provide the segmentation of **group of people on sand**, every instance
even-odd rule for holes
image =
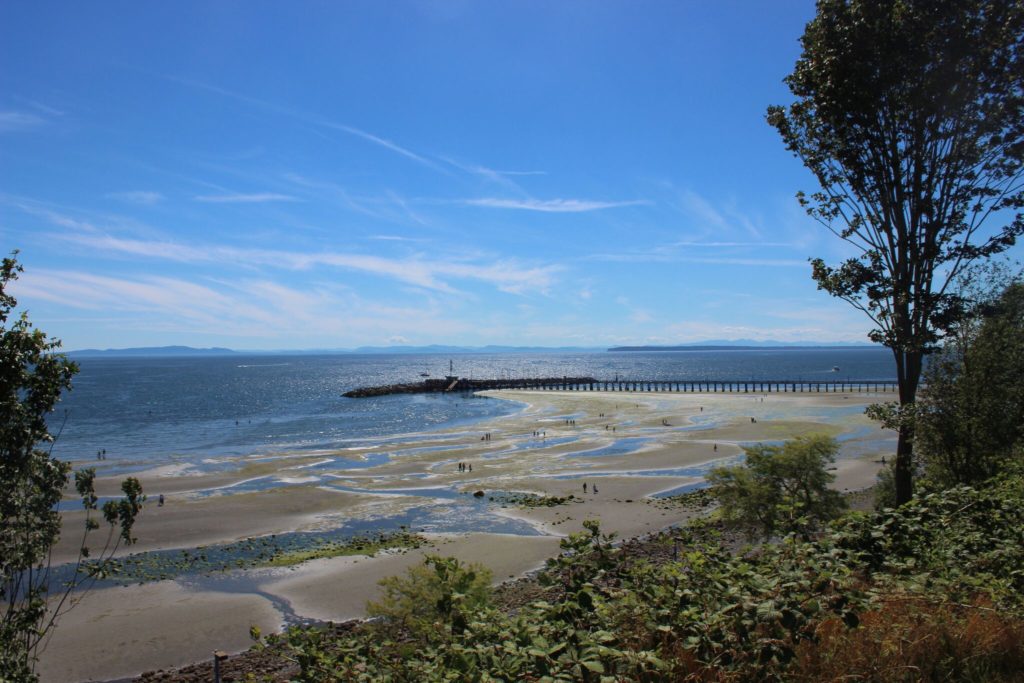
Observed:
[[[107,453],[106,449],[102,449],[97,451],[97,460],[106,460],[107,458]]]
[[[468,463],[458,462],[458,470],[460,473],[467,472],[472,472],[472,464]]]
[[[599,492],[598,487],[596,483],[591,486],[592,493],[596,494]],[[587,493],[588,489],[588,485],[587,482],[583,482],[582,488],[584,493]]]
[[[481,441],[490,441],[491,439],[491,433],[487,432],[489,433],[485,433],[481,438]]]

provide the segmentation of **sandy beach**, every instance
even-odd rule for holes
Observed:
[[[278,630],[287,618],[339,621],[363,615],[365,602],[375,596],[379,578],[400,573],[430,552],[486,564],[500,581],[537,568],[558,550],[559,537],[582,528],[583,519],[601,519],[602,528],[628,538],[684,522],[690,512],[652,505],[650,496],[699,483],[709,467],[732,461],[751,442],[777,442],[803,434],[826,433],[841,440],[835,488],[852,491],[873,484],[881,456],[893,453],[895,437],[862,415],[865,405],[890,398],[867,394],[699,394],[489,391],[490,397],[521,402],[522,411],[463,428],[403,436],[394,443],[357,449],[336,460],[333,453],[280,454],[252,459],[239,458],[234,468],[214,473],[185,475],[172,469],[155,469],[138,475],[151,498],[135,527],[139,541],[130,552],[200,546],[271,534],[328,529],[353,520],[394,519],[413,512],[439,524],[425,527],[430,546],[414,550],[316,560],[291,568],[244,570],[223,579],[178,579],[91,591],[61,620],[39,664],[44,683],[113,679],[208,658],[213,650],[245,650],[251,624],[267,632]],[[486,502],[492,492],[518,492],[575,498],[564,506],[528,508]],[[66,513],[64,537],[54,553],[57,562],[73,559],[79,540],[69,530],[81,528],[81,512]],[[468,511],[480,516],[481,530],[445,532]],[[116,493],[116,480],[99,481],[101,494]],[[485,493],[477,507],[467,507],[476,490]],[[530,533],[504,533],[505,524]],[[167,503],[158,508],[154,497],[163,493]]]

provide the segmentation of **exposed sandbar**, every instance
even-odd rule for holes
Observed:
[[[699,394],[499,391],[488,395],[522,402],[523,410],[473,425],[402,437],[356,450],[235,458],[215,470],[158,468],[139,474],[150,499],[135,528],[139,541],[130,551],[193,547],[275,533],[331,527],[341,521],[384,516],[432,503],[434,494],[417,495],[413,488],[465,492],[513,491],[575,498],[573,503],[551,507],[488,506],[489,514],[526,521],[542,536],[471,533],[432,537],[435,547],[366,557],[347,557],[313,561],[293,570],[252,572],[254,591],[244,594],[188,589],[183,580],[101,590],[87,596],[62,620],[40,665],[44,683],[119,677],[207,658],[213,649],[244,650],[250,624],[274,631],[284,616],[269,598],[287,601],[299,616],[332,621],[361,615],[381,576],[399,574],[429,551],[487,564],[500,580],[532,569],[557,551],[559,537],[582,528],[583,519],[600,518],[603,529],[625,537],[652,532],[687,519],[693,512],[656,505],[649,495],[699,482],[703,472],[742,453],[742,445],[824,431],[843,442],[834,488],[854,490],[873,484],[881,456],[892,454],[893,436],[863,416],[863,406],[892,396],[859,394]],[[56,550],[58,560],[74,557],[82,513],[66,513],[64,538]],[[116,478],[100,480],[101,493],[115,493]],[[155,497],[165,493],[167,504],[158,508]],[[472,472],[459,470],[459,462],[473,467]]]

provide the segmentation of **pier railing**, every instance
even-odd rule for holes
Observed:
[[[816,381],[801,380],[626,380],[622,379],[602,380],[594,378],[565,377],[561,378],[476,379],[456,378],[357,389],[346,393],[346,397],[364,397],[403,393],[442,393],[508,389],[545,391],[687,393],[866,393],[895,392],[897,388],[896,380],[862,380],[840,379]]]
[[[521,388],[554,391],[652,392],[657,393],[844,393],[867,392],[894,392],[899,388],[895,380],[862,380],[838,379],[825,381],[787,380],[749,380],[743,381],[725,380],[604,380],[582,383],[549,383],[527,386],[511,386],[502,388]]]

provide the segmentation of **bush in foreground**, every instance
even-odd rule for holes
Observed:
[[[694,524],[685,534],[685,550],[676,561],[654,564],[626,557],[594,523],[563,541],[563,554],[548,564],[548,596],[509,614],[494,607],[482,592],[470,601],[466,587],[478,584],[463,565],[438,558],[429,559],[435,609],[420,629],[363,628],[346,637],[331,638],[312,630],[292,630],[287,636],[292,656],[302,665],[301,681],[497,681],[830,680],[840,676],[856,680],[1013,680],[1024,659],[1024,481],[1020,473],[999,477],[984,488],[964,487],[923,495],[897,510],[847,515],[813,542],[794,535],[745,557],[728,553],[705,523]]]

